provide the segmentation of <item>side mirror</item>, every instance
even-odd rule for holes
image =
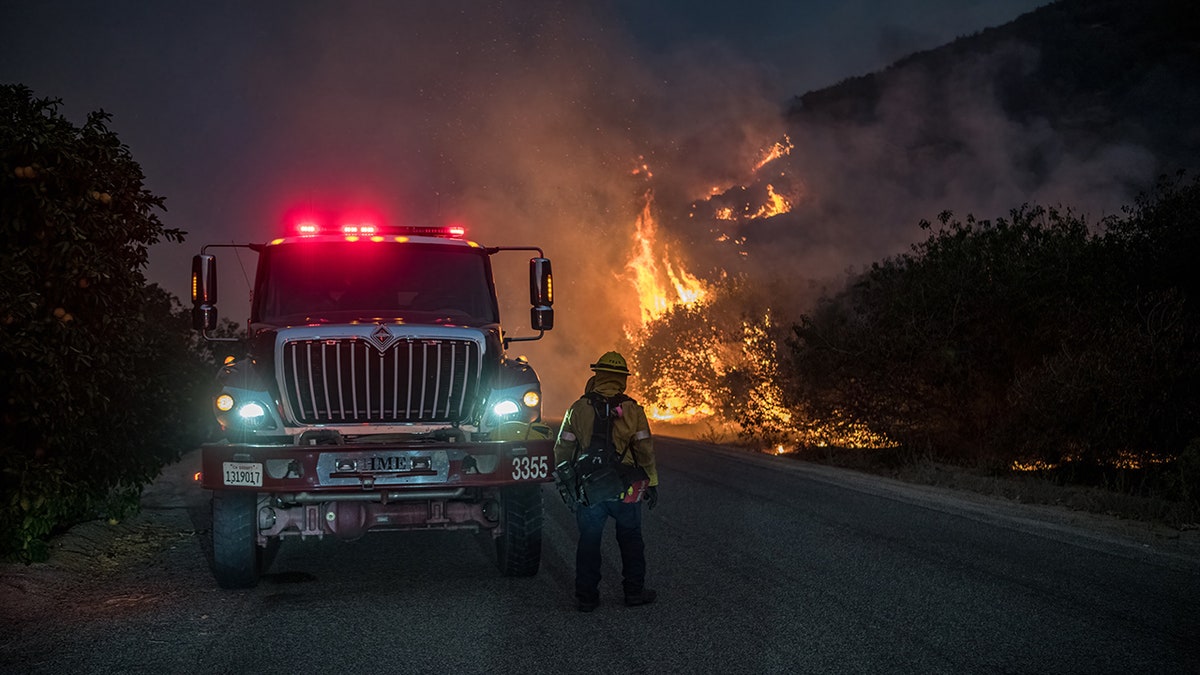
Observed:
[[[216,307],[217,295],[216,266],[215,255],[200,254],[193,257],[191,287],[191,291],[193,307],[192,314],[192,323],[195,330],[206,331],[215,329],[217,325],[217,311]]]
[[[530,258],[530,303],[534,306],[552,306],[553,300],[551,261],[546,258]]]
[[[551,262],[548,258],[537,257],[530,259],[530,301],[532,306],[531,313],[531,325],[534,330],[543,331],[553,329],[553,288]]]
[[[218,321],[218,315],[215,307],[210,305],[194,305],[192,312],[192,321],[193,329],[206,332],[216,329]]]
[[[533,330],[542,331],[551,330],[553,327],[554,309],[546,306],[540,306],[531,308],[531,323]]]

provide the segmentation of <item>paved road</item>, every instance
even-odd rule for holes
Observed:
[[[659,439],[663,504],[645,519],[651,584],[660,591],[659,603],[638,609],[621,606],[617,551],[610,530],[601,607],[593,614],[576,613],[571,599],[574,522],[548,486],[543,570],[533,579],[502,579],[492,566],[490,542],[467,533],[378,534],[353,543],[291,542],[283,547],[270,575],[256,590],[220,591],[209,576],[203,551],[204,497],[186,483],[196,458],[173,465],[146,495],[143,515],[117,527],[95,524],[73,530],[49,564],[0,568],[0,673],[340,673],[344,672],[499,673],[534,672],[592,673],[793,672],[1200,673],[1200,556],[1186,542],[1127,537],[1074,524],[1065,516],[774,458],[723,451],[697,443]]]

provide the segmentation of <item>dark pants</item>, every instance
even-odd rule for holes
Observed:
[[[597,601],[599,596],[598,588],[601,577],[601,548],[604,529],[608,518],[612,517],[616,523],[616,536],[622,559],[623,586],[626,596],[640,593],[644,587],[646,567],[642,534],[642,521],[641,502],[625,503],[618,501],[606,501],[589,507],[577,507],[576,514],[579,536],[576,558],[576,598],[582,601]]]

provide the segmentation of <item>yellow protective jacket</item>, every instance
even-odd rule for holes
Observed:
[[[647,418],[644,410],[636,401],[628,400],[620,404],[621,413],[613,423],[613,441],[618,454],[625,452],[623,463],[631,465],[638,464],[646,471],[651,486],[658,486],[658,480],[652,439]],[[595,419],[595,412],[589,399],[585,396],[576,401],[566,412],[555,446],[555,463],[573,459],[583,452],[591,441]],[[594,391],[606,397],[611,397],[624,392],[627,376],[615,373],[600,371],[586,383],[585,394]]]

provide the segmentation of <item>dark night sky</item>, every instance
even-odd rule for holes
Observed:
[[[147,175],[149,190],[166,198],[165,223],[189,231],[187,243],[153,248],[148,277],[183,299],[191,256],[204,242],[265,240],[277,234],[284,213],[299,206],[369,206],[399,224],[460,220],[484,244],[542,245],[556,262],[560,328],[526,351],[570,375],[548,387],[550,409],[565,404],[580,368],[621,334],[613,314],[580,309],[587,294],[577,280],[601,278],[619,285],[638,193],[628,177],[640,158],[691,187],[726,178],[707,175],[727,157],[732,164],[779,138],[781,109],[790,97],[884,67],[898,58],[1010,20],[1047,0],[812,0],[541,2],[102,2],[49,0],[0,6],[0,82],[28,84],[38,96],[62,98],[67,116],[80,124],[88,111],[102,108]],[[244,318],[244,285],[236,268],[223,272],[223,315]],[[514,300],[515,334],[524,329],[523,287],[499,279]],[[693,161],[702,146],[706,161]]]

